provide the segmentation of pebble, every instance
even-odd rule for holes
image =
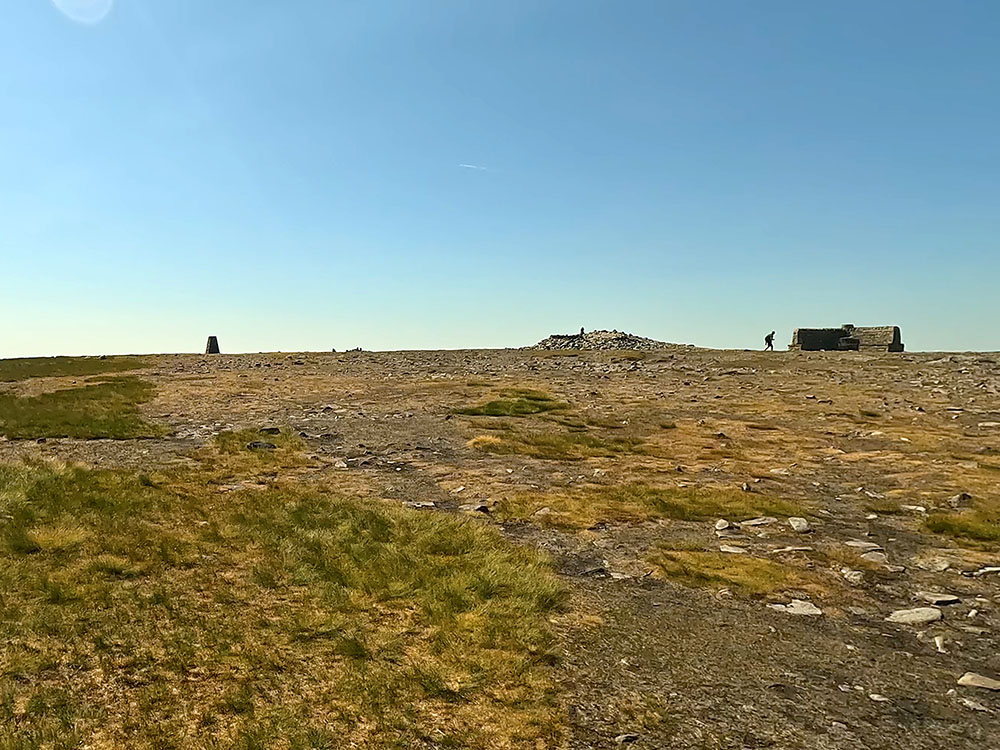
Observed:
[[[633,743],[639,740],[639,735],[632,733],[625,733],[627,734],[622,734],[615,737],[615,742],[620,745]]]
[[[810,526],[808,522],[805,518],[797,517],[791,517],[787,520],[789,525],[796,533],[804,533],[810,531]]]
[[[823,614],[821,609],[807,601],[797,599],[793,599],[789,604],[783,604],[777,603],[766,605],[771,609],[793,615],[808,616],[818,616]]]
[[[961,686],[982,688],[994,691],[1000,691],[1000,680],[996,680],[973,672],[967,672],[958,679],[957,684]]]
[[[720,552],[732,554],[746,554],[747,550],[744,548],[735,546],[727,545],[720,545]]]
[[[730,522],[725,519],[718,519],[715,523],[715,529],[720,531],[730,528]]]
[[[897,610],[891,613],[889,617],[885,618],[887,622],[920,626],[943,619],[941,610],[934,607],[921,607],[911,609]]]

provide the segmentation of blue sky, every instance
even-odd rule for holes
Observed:
[[[1000,349],[1000,3],[903,1],[457,0],[170,0],[27,0],[5,3],[0,16],[0,356],[199,350],[208,334],[218,334],[224,351],[486,347],[527,345],[553,332],[611,327],[669,341],[724,347],[757,347],[772,328],[783,344],[795,326],[898,323],[910,349]]]

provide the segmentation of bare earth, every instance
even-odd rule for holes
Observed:
[[[1000,502],[1000,357],[995,354],[765,353],[679,349],[651,352],[476,351],[214,356],[167,355],[147,358],[151,366],[136,374],[157,386],[157,398],[143,407],[146,420],[168,427],[169,437],[145,440],[0,441],[0,462],[45,455],[103,467],[151,468],[187,463],[191,452],[223,430],[287,425],[302,433],[315,460],[296,471],[334,473],[359,492],[415,505],[428,513],[466,513],[501,528],[512,541],[546,551],[572,594],[570,607],[553,622],[563,642],[556,675],[564,694],[570,748],[929,748],[1000,748],[1000,692],[956,684],[966,671],[1000,679],[1000,576],[997,543],[931,532],[924,524],[934,513],[996,512]],[[785,500],[799,508],[810,529],[796,533],[784,519],[716,533],[715,519],[690,521],[660,516],[597,520],[583,527],[551,520],[545,497],[632,483],[663,487],[727,488]],[[717,552],[722,544],[743,549],[731,558],[773,560],[820,583],[753,595],[713,581],[678,583],[649,560],[663,546]],[[643,449],[573,460],[486,452],[470,441],[506,431],[588,434],[605,441],[631,439]],[[535,389],[568,405],[557,413],[497,418],[456,414],[457,409],[484,403],[512,389]],[[939,605],[942,619],[923,626],[885,621],[896,610],[935,606],[917,592],[947,593],[959,602]],[[25,395],[68,386],[72,379],[42,378],[1,386]],[[513,497],[538,498],[539,511],[516,519],[497,510]],[[803,617],[771,606],[809,600],[823,614]],[[863,560],[864,545],[879,546],[885,559]]]

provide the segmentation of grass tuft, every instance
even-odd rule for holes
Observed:
[[[554,460],[578,460],[591,457],[609,457],[627,453],[641,453],[643,442],[635,438],[625,438],[607,439],[584,433],[572,431],[567,433],[512,433],[505,435],[487,435],[474,438],[469,442],[470,447],[481,451],[506,455],[526,455],[536,458]]]
[[[721,517],[739,519],[762,515],[789,516],[804,513],[802,508],[788,501],[726,488],[711,489],[689,488],[659,488],[641,484],[594,486],[572,493],[524,494],[504,499],[498,504],[497,513],[509,519],[532,520],[542,524],[570,528],[590,528],[599,523],[627,522],[661,518],[689,521],[702,521]]]
[[[1000,542],[1000,512],[979,508],[960,513],[936,513],[929,516],[924,522],[924,529],[933,533],[949,537],[962,544],[969,546],[979,546],[992,547]]]
[[[787,589],[817,589],[818,579],[805,572],[780,563],[751,556],[702,551],[660,549],[648,559],[655,567],[658,576],[691,587],[722,587],[734,589],[738,592],[753,596],[763,596]]]

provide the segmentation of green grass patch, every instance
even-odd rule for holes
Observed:
[[[568,405],[558,401],[550,395],[541,391],[529,389],[510,389],[502,392],[500,398],[481,405],[457,409],[454,413],[469,416],[514,417],[527,416],[552,411],[566,409]]]
[[[629,453],[643,453],[643,441],[633,438],[604,439],[587,433],[571,431],[567,433],[532,433],[522,432],[503,435],[490,435],[478,436],[469,442],[469,446],[481,451],[506,455],[526,455],[536,458],[554,460],[579,460],[592,457],[609,457]]]
[[[1000,542],[1000,511],[978,508],[959,513],[933,513],[923,522],[924,529],[933,533],[949,537],[963,545],[993,547]]]
[[[532,520],[542,524],[577,529],[590,528],[600,523],[628,522],[662,518],[689,521],[702,521],[723,518],[738,520],[763,515],[783,517],[803,514],[803,508],[788,501],[733,489],[683,488],[657,488],[642,484],[595,486],[572,493],[524,494],[503,499],[496,510],[501,517],[513,520]]]
[[[31,397],[22,397],[12,394],[0,394],[0,433],[12,439],[45,437],[100,438],[124,439],[156,436],[163,433],[161,429],[144,421],[139,412],[139,405],[150,400],[155,392],[152,385],[135,377],[105,377],[84,386],[54,391]]]
[[[564,602],[564,591],[541,558],[476,522],[340,495],[323,487],[273,486],[267,490],[218,493],[197,473],[145,476],[39,465],[0,465],[0,747],[276,747],[457,748],[558,746],[561,718],[550,672],[554,644],[547,620]]]
[[[817,579],[805,572],[777,562],[746,555],[729,554],[711,551],[677,550],[661,548],[648,558],[658,576],[691,587],[730,588],[736,592],[752,596],[764,596],[788,589],[817,589]]]
[[[40,377],[84,377],[102,374],[129,371],[145,367],[146,363],[142,358],[136,357],[50,357],[46,358],[0,359],[0,382],[11,382]]]

